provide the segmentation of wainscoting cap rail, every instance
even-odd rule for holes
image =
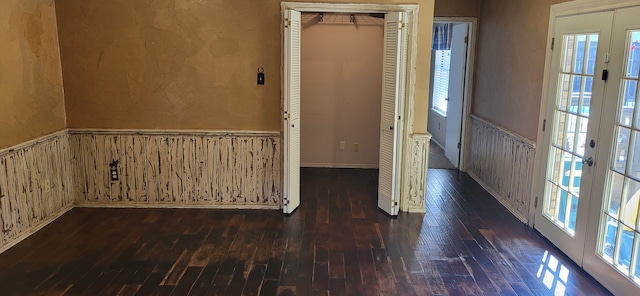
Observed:
[[[241,135],[264,136],[276,136],[281,135],[281,131],[260,131],[238,130],[149,130],[145,129],[141,130],[133,129],[79,129],[69,129],[69,134],[92,134],[115,135],[182,135],[205,136],[218,136]]]
[[[472,119],[484,124],[487,125],[493,126],[493,127],[498,129],[509,136],[518,141],[531,147],[532,148],[536,148],[536,143],[518,134],[508,130],[501,126],[488,120],[486,120],[477,116],[478,115],[471,114],[470,116]]]
[[[426,132],[427,133],[415,133],[411,134],[412,137],[416,139],[422,139],[431,140],[432,136],[430,133]]]

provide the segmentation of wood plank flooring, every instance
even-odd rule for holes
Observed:
[[[429,170],[427,214],[401,214],[395,220],[378,210],[376,201],[377,171],[342,169],[302,169],[302,206],[289,217],[278,211],[171,209],[112,209],[76,208],[24,241],[0,255],[0,295],[333,295],[609,295],[607,291],[554,247],[517,220],[466,174],[445,170]]]

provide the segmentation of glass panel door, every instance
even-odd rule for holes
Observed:
[[[556,96],[550,153],[543,213],[547,219],[553,222],[571,236],[575,236],[576,219],[580,195],[583,163],[584,159],[590,111],[591,96],[593,87],[595,66],[599,35],[595,33],[589,34],[566,34],[562,37],[561,68],[558,81],[558,89]]]
[[[593,195],[599,197],[592,202],[588,226],[589,231],[585,245],[584,268],[613,293],[619,295],[640,295],[640,225],[638,219],[640,192],[640,108],[638,108],[640,101],[639,87],[640,77],[640,17],[640,7],[616,10],[611,49],[611,62],[609,66],[610,75],[606,88],[600,126],[600,138],[602,148],[597,157],[602,165],[597,170],[596,183],[593,188]]]
[[[595,143],[597,139],[604,91],[604,83],[598,76],[606,65],[604,61],[610,39],[613,12],[603,12],[591,14],[558,18],[555,27],[555,46],[552,59],[546,116],[547,124],[541,158],[546,160],[541,209],[536,214],[535,227],[578,264],[582,263],[587,221],[594,177],[594,170],[596,151]]]
[[[621,81],[617,118],[614,129],[615,133],[613,148],[608,170],[604,203],[600,227],[603,232],[603,237],[598,243],[598,253],[605,261],[619,269],[623,274],[640,282],[640,261],[637,257],[640,246],[640,237],[638,233],[638,202],[640,198],[640,116],[636,107],[638,100],[638,81],[640,65],[640,30],[629,30],[627,34],[627,51],[624,57],[624,69]]]

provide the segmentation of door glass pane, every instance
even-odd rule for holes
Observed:
[[[614,218],[618,218],[620,207],[622,194],[622,190],[624,182],[624,175],[614,173],[613,176],[609,194],[611,198],[609,202],[609,214]]]
[[[596,62],[596,55],[597,51],[598,39],[599,35],[595,34],[591,34],[590,36],[589,34],[589,38],[588,55],[587,53],[588,58],[587,62],[586,71],[585,73],[589,75],[594,75]]]
[[[563,112],[557,112],[556,115],[555,121],[557,130],[554,131],[552,135],[552,144],[557,147],[563,147],[565,144],[566,131],[567,125],[566,127],[567,119],[567,114]]]
[[[560,92],[558,96],[557,105],[557,109],[563,111],[567,111],[567,106],[569,102],[572,95],[571,89],[572,75],[568,74],[560,74],[559,79],[559,88]]]
[[[640,179],[640,136],[636,130],[633,130],[631,134],[632,134],[629,151],[630,154],[627,161],[627,167],[628,175],[637,179]]]
[[[575,150],[576,129],[578,125],[577,126],[578,117],[575,115],[570,115],[569,114],[568,119],[567,141],[565,145],[565,149],[569,152],[574,152]]]
[[[580,114],[588,116],[590,113],[590,108],[592,91],[593,83],[593,77],[585,77],[583,87],[583,95],[581,98],[581,103]]]
[[[598,253],[607,262],[637,282],[640,282],[640,267],[638,258],[638,252],[640,235],[638,231],[638,208],[640,197],[640,124],[635,106],[638,101],[638,75],[640,67],[640,30],[628,32],[628,45],[625,57],[626,68],[620,84],[620,94],[618,98],[619,111],[614,129],[616,133],[612,145],[612,155],[607,175],[607,190],[604,197],[604,201],[609,207],[604,207],[600,227],[601,238],[598,244]]]
[[[561,72],[570,73],[572,69],[571,65],[573,64],[574,58],[575,39],[575,35],[565,35],[563,39],[563,43],[562,60],[561,64],[562,66]]]
[[[607,262],[611,264],[613,260],[614,253],[617,253],[615,249],[618,244],[617,236],[618,234],[618,225],[616,219],[605,215],[603,221],[605,226],[603,229],[605,240],[604,238],[604,243],[598,253]]]
[[[582,172],[582,161],[587,143],[587,129],[589,121],[591,98],[591,93],[594,77],[595,61],[598,38],[598,34],[572,34],[563,36],[562,57],[558,81],[551,142],[548,165],[543,213],[547,218],[573,237],[575,232],[576,216],[580,198],[580,191]]]
[[[579,117],[578,120],[577,128],[576,149],[575,148],[576,154],[583,158],[585,150],[586,146],[586,142],[588,123],[588,118]]]
[[[586,45],[587,35],[578,35],[576,39],[577,41],[577,45],[575,48],[576,54],[575,52],[574,68],[573,72],[576,73],[582,73],[583,71],[583,67],[585,63],[585,49]]]
[[[581,100],[581,96],[585,93],[582,90],[582,76],[578,75],[573,75],[572,84],[571,86],[572,88],[571,98],[570,103],[570,107],[569,111],[573,113],[578,113],[579,104]]]
[[[629,128],[619,127],[617,129],[616,146],[616,150],[613,161],[614,161],[613,166],[613,170],[618,172],[625,175],[626,166],[627,164],[626,160],[628,156],[629,146],[630,141],[631,137],[631,131]]]
[[[631,126],[634,114],[634,110],[637,86],[638,84],[636,80],[623,79],[622,86],[621,90],[624,100],[621,105],[618,123],[624,126]],[[639,123],[636,118],[635,126],[638,127]]]
[[[627,77],[631,78],[635,78],[637,79],[640,73],[640,31],[630,31],[629,34],[629,52],[627,60],[627,67],[625,72]]]

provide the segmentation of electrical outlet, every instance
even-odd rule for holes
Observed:
[[[50,192],[51,188],[50,180],[49,179],[45,179],[44,184],[44,188],[43,188],[45,193],[46,193]]]
[[[359,144],[358,142],[354,142],[353,145],[353,151],[355,152],[359,152]]]
[[[117,181],[119,180],[118,171],[118,160],[113,160],[109,165],[110,169],[109,170],[110,176],[110,180],[113,181]]]
[[[339,144],[340,150],[344,150],[345,148],[345,141],[340,141]]]

